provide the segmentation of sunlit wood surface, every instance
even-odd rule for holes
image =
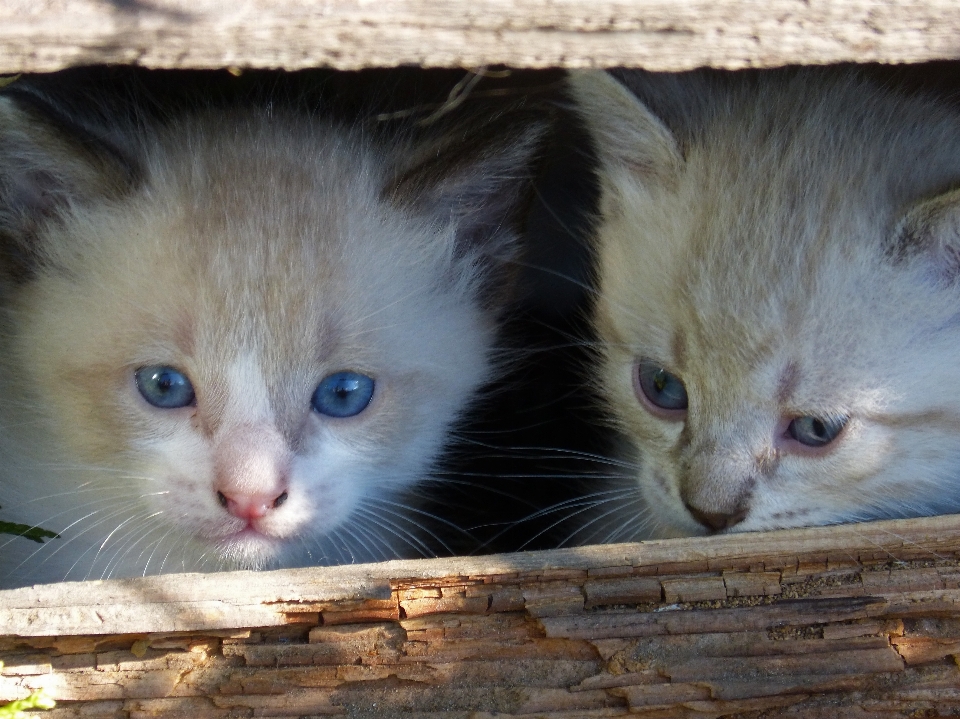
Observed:
[[[61,702],[51,717],[144,717],[346,716],[433,719],[485,719],[493,717],[728,717],[784,716],[809,718],[843,716],[945,716],[960,709],[960,517],[948,517],[483,557],[394,562],[360,566],[210,575],[176,575],[130,580],[60,584],[0,592],[0,701],[18,698],[41,686]]]
[[[687,69],[704,65],[732,68],[854,61],[912,62],[960,57],[960,4],[952,0],[527,0],[324,0],[242,0],[230,3],[213,0],[8,0],[0,4],[0,72],[47,71],[82,63],[135,63],[150,67],[208,68],[230,66],[351,68],[413,64],[425,66],[470,67],[499,63],[520,67],[632,65],[661,70]]]

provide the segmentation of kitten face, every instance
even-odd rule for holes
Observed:
[[[923,98],[904,99],[848,75],[806,72],[747,77],[627,75],[640,95],[678,116],[673,130],[608,75],[580,75],[572,83],[600,147],[603,205],[597,233],[599,290],[595,320],[603,348],[597,374],[605,396],[630,444],[624,455],[633,461],[646,517],[643,536],[671,536],[766,529],[960,510],[960,375],[952,358],[960,346],[960,294],[956,280],[958,196],[948,191],[960,178],[960,117]]]
[[[415,544],[396,504],[398,492],[426,475],[454,421],[490,372],[495,314],[481,303],[481,259],[489,249],[509,257],[511,237],[476,230],[489,219],[441,211],[456,201],[427,183],[413,199],[391,200],[391,178],[404,171],[405,155],[393,156],[349,130],[313,118],[252,110],[191,117],[152,131],[137,150],[143,182],[119,196],[86,201],[72,197],[52,220],[41,223],[31,250],[38,255],[28,279],[9,289],[6,424],[14,428],[4,452],[18,468],[4,482],[3,512],[13,521],[41,525],[62,535],[40,548],[15,539],[2,563],[4,583],[237,567],[288,566],[389,558],[410,550],[403,543]],[[478,182],[491,198],[501,186],[474,166],[457,184],[457,197],[468,196]],[[513,164],[530,156],[512,146],[499,160]]]

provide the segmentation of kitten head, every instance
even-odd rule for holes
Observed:
[[[516,251],[511,220],[540,129],[527,124],[484,133],[473,150],[458,154],[440,130],[378,137],[292,109],[243,107],[185,113],[122,133],[63,119],[52,102],[29,94],[0,98],[0,228],[6,251],[5,424],[17,427],[5,451],[29,473],[4,477],[4,512],[12,519],[61,532],[20,571],[47,579],[228,567],[284,566],[388,558],[417,549],[397,503],[397,493],[427,474],[453,424],[491,370],[499,273]]]
[[[597,231],[599,290],[594,320],[603,346],[596,370],[605,397],[628,443],[647,516],[639,536],[671,536],[823,524],[872,518],[921,515],[960,510],[960,373],[955,358],[960,346],[960,192],[960,117],[942,102],[884,91],[849,71],[804,70],[761,73],[693,73],[674,77],[625,72],[623,85],[604,72],[573,75],[572,88],[598,147],[602,199]]]

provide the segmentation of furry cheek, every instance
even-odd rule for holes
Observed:
[[[284,536],[294,536],[300,531],[316,537],[329,533],[345,523],[366,493],[366,486],[376,479],[376,468],[369,465],[369,460],[355,448],[327,437],[324,441],[315,441],[309,449],[295,457],[290,480],[291,497],[273,519],[272,524]]]
[[[882,428],[854,419],[846,428],[841,442],[832,452],[816,457],[797,455],[784,455],[775,474],[765,480],[765,490],[757,496],[749,518],[736,531],[752,531],[827,524],[866,519],[865,508],[872,506],[879,498],[871,487],[887,472],[895,454],[894,437]],[[841,475],[848,480],[840,485],[831,479]]]
[[[683,506],[680,496],[680,482],[668,466],[659,467],[654,457],[648,456],[638,471],[637,480],[642,495],[651,515],[656,517],[661,528],[657,535],[661,537],[674,537],[698,535],[706,533],[700,523],[695,522]]]
[[[708,534],[705,528],[693,519],[683,506],[679,493],[679,483],[674,479],[670,479],[655,470],[649,469],[641,472],[639,479],[642,494],[651,516],[656,518],[658,525],[657,538],[682,537]]]
[[[130,467],[132,475],[138,478],[144,503],[150,508],[163,512],[167,522],[196,534],[209,527],[210,519],[219,517],[216,497],[212,490],[213,464],[210,444],[188,427],[180,427],[163,435],[135,442],[135,455],[142,460],[139,466]]]
[[[781,463],[782,473],[799,478],[786,484],[793,485],[799,484],[809,489],[846,494],[860,491],[859,486],[882,471],[890,463],[892,455],[896,453],[896,436],[885,428],[873,425],[853,416],[836,442],[824,448],[829,450],[810,455],[798,454],[784,454]],[[848,479],[841,488],[831,478],[841,476]]]

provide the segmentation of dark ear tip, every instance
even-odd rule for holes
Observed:
[[[469,117],[449,124],[443,131],[420,143],[399,163],[402,168],[385,183],[384,195],[396,204],[444,214],[468,223],[473,217],[482,224],[484,216],[500,213],[514,202],[513,196],[522,194],[522,187],[530,182],[536,174],[535,165],[544,140],[549,131],[549,122],[522,108],[520,112],[506,112]]]
[[[16,279],[30,276],[40,255],[40,233],[46,222],[53,221],[70,205],[94,202],[106,197],[116,197],[130,190],[139,179],[139,165],[106,139],[108,127],[98,132],[90,120],[72,116],[32,88],[26,79],[0,90],[0,257],[0,271]]]
[[[520,237],[525,217],[535,196],[534,186],[551,132],[552,120],[548,113],[540,113],[533,103],[509,105],[498,112],[488,112],[461,117],[441,128],[439,123],[431,128],[431,138],[410,152],[403,170],[389,179],[383,193],[389,201],[453,229],[452,273],[458,277],[468,276],[478,302],[489,311],[496,313],[509,306],[515,295],[522,245]]]
[[[955,189],[919,202],[904,214],[895,229],[886,254],[895,264],[920,259],[928,264],[934,276],[941,281],[951,283],[960,278],[960,189]]]
[[[61,106],[56,97],[31,86],[29,82],[24,80],[2,91],[0,101],[7,99],[9,113],[6,118],[0,117],[0,122],[19,131],[19,136],[42,153],[57,150],[64,156],[89,166],[101,181],[96,187],[122,192],[141,181],[144,173],[132,142],[125,147],[120,139],[126,131],[125,123],[118,118],[110,116],[116,108],[94,98],[88,98],[77,108],[77,102]],[[0,134],[6,128],[0,125]]]

